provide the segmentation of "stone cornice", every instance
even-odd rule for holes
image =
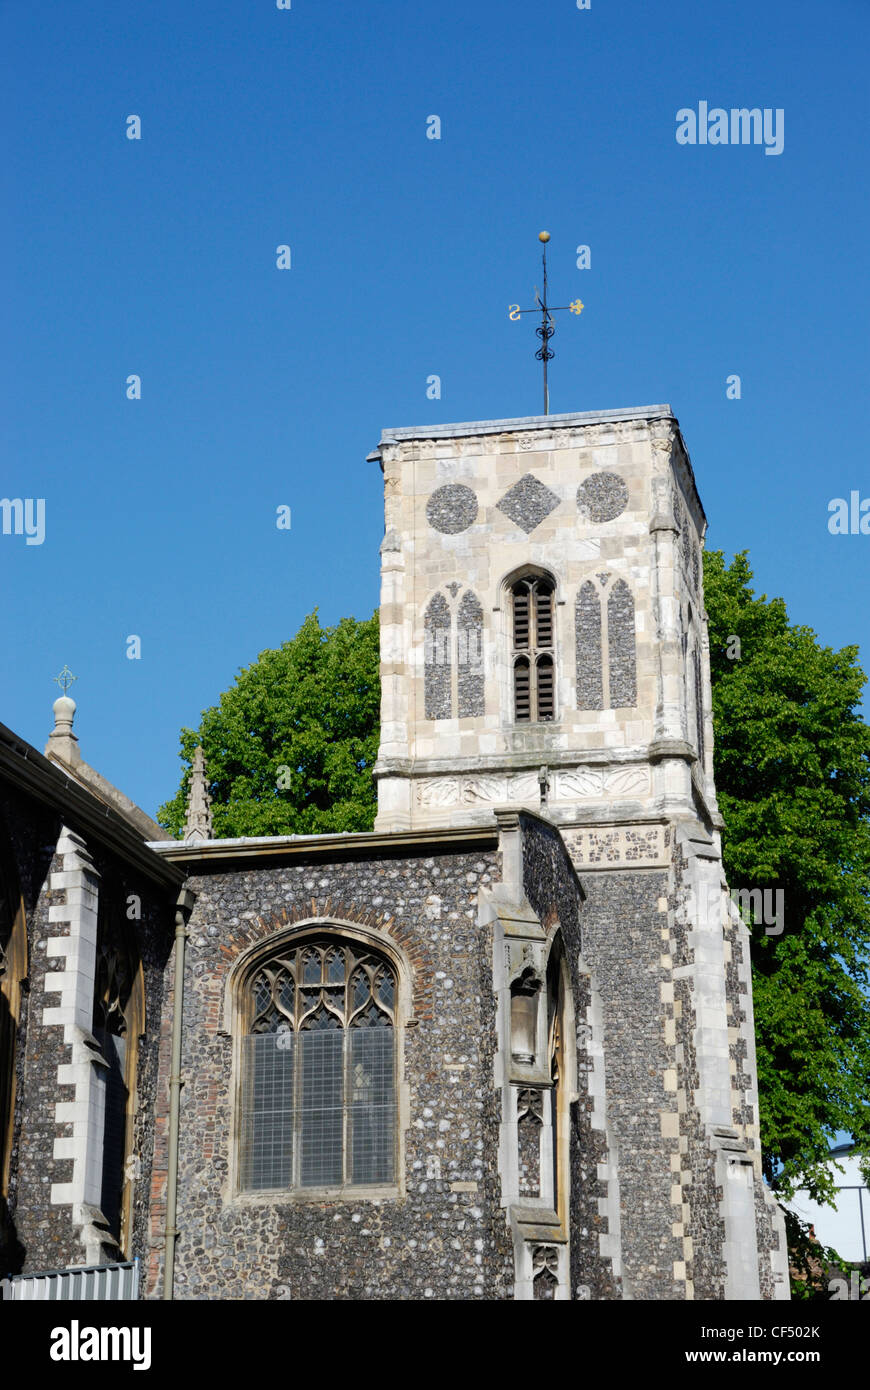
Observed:
[[[678,429],[676,418],[669,405],[652,405],[642,407],[571,413],[543,416],[521,417],[431,425],[384,428],[378,445],[367,457],[367,461],[382,461],[384,449],[418,440],[457,440],[496,435],[528,434],[537,431],[549,433],[634,422],[641,426],[649,421],[669,421]]]
[[[452,423],[414,427],[384,428],[380,443],[401,442],[418,438],[453,438],[471,435],[525,432],[536,430],[551,431],[557,428],[573,427],[630,420],[666,419],[675,421],[671,407],[665,404],[631,408],[617,408],[600,411],[574,412],[551,415]]]
[[[466,757],[442,758],[415,758],[384,755],[379,757],[374,769],[375,778],[387,776],[418,777],[437,775],[470,774],[481,772],[506,772],[530,770],[537,771],[543,764],[552,769],[597,765],[622,765],[645,764],[653,758],[646,746],[632,749],[540,750],[530,752],[478,755]]]
[[[313,858],[334,860],[442,853],[476,848],[480,850],[496,848],[498,843],[498,829],[493,818],[487,825],[384,832],[368,832],[296,836],[250,837],[189,843],[183,841],[151,842],[148,847],[162,859],[181,864],[258,859],[295,858]]]

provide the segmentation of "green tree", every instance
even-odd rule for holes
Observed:
[[[371,772],[377,755],[380,688],[378,615],[364,621],[343,618],[336,627],[321,629],[316,612],[308,616],[296,636],[276,650],[262,652],[258,661],[240,672],[233,687],[221,696],[219,704],[205,711],[198,730],[181,730],[181,757],[187,765],[177,796],[159,809],[159,822],[176,837],[183,834],[191,764],[197,744],[203,745],[212,800],[215,837],[371,830],[377,804]]]
[[[754,596],[746,552],[737,555],[728,567],[721,552],[708,552],[704,565],[705,598],[709,616],[717,794],[724,821],[724,860],[730,888],[783,889],[784,931],[770,936],[761,924],[752,927],[752,960],[762,1144],[766,1179],[786,1197],[797,1182],[821,1201],[833,1196],[827,1164],[831,1142],[839,1131],[850,1131],[860,1152],[870,1154],[870,1003],[867,990],[870,949],[870,731],[857,710],[865,680],[854,645],[837,652],[819,645],[811,628],[789,624],[784,601]]]

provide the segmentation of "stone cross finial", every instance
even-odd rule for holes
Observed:
[[[211,804],[203,749],[199,745],[195,751],[189,791],[184,837],[186,841],[200,841],[213,839]]]
[[[53,678],[62,688],[63,694],[54,701],[53,708],[55,723],[45,749],[46,756],[52,756],[68,764],[78,763],[81,759],[77,736],[73,732],[73,721],[76,709],[76,703],[67,693],[69,685],[76,679],[65,665],[59,676]]]

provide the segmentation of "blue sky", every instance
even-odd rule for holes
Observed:
[[[552,300],[584,299],[582,317],[560,316],[550,377],[553,412],[670,402],[683,428],[710,523],[708,546],[749,551],[759,590],[785,597],[792,620],[810,624],[828,646],[857,643],[870,661],[864,591],[870,536],[828,534],[828,500],[870,490],[865,433],[868,355],[866,68],[870,11],[864,0],[724,5],[561,0],[402,5],[258,1],[40,6],[0,3],[0,32],[7,70],[0,101],[4,139],[0,269],[7,312],[0,367],[3,496],[46,499],[45,542],[0,534],[0,719],[41,749],[51,728],[52,676],[69,663],[83,756],[153,814],[179,783],[178,736],[264,648],[281,644],[316,605],[323,622],[370,614],[377,603],[382,510],[379,467],[364,460],[384,427],[540,413],[540,381],[531,322],[509,323],[507,305],[529,303],[539,275],[538,230],[549,229]],[[785,147],[677,145],[676,111],[699,105],[783,109]],[[742,399],[726,400],[726,377],[741,375]],[[276,530],[278,505],[292,507],[292,530]],[[291,245],[292,269],[276,269],[278,245]],[[141,376],[142,400],[126,400],[125,381]],[[442,399],[426,399],[428,375],[442,377]],[[141,117],[142,140],[126,139],[128,115]],[[575,267],[577,245],[591,246],[591,269]],[[441,117],[441,140],[425,138],[429,115]],[[141,660],[126,659],[129,635],[141,637]]]

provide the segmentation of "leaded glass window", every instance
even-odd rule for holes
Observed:
[[[241,1187],[246,1191],[393,1183],[395,1179],[396,1112],[395,1043],[396,976],[390,964],[358,943],[335,938],[311,940],[284,950],[260,965],[249,980],[246,998],[247,1017],[243,1048]]]

